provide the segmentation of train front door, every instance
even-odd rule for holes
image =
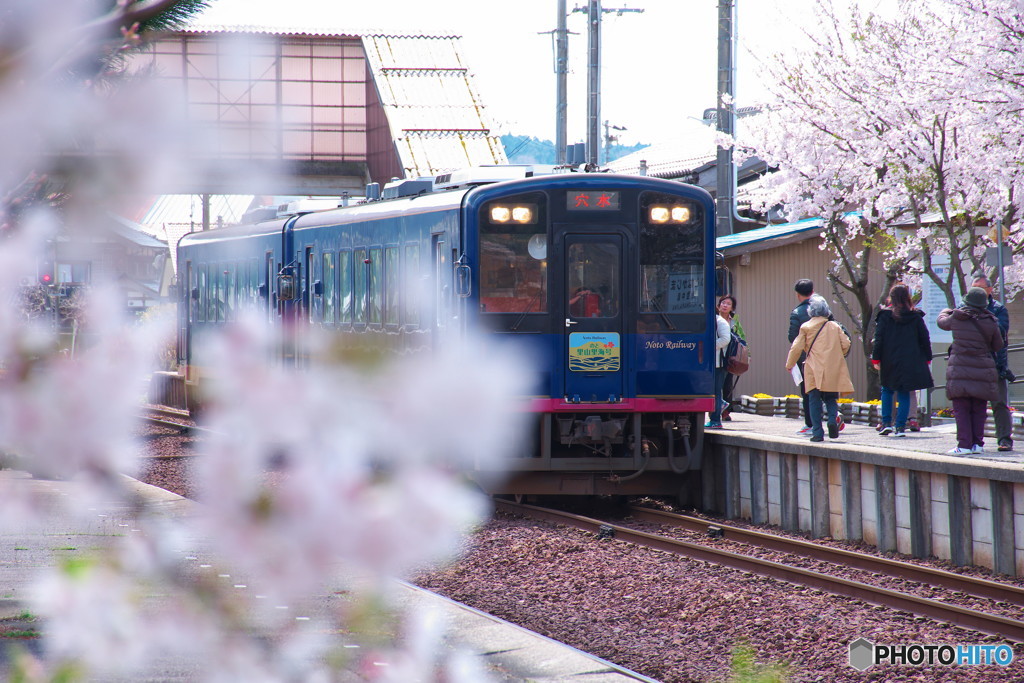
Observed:
[[[565,258],[563,300],[565,329],[564,352],[564,383],[566,400],[575,403],[614,403],[620,400],[624,392],[623,313],[623,236],[615,233],[597,234],[565,234],[562,253]]]

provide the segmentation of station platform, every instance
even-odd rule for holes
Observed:
[[[854,423],[847,423],[837,439],[829,439],[827,434],[824,442],[811,444],[808,437],[795,434],[804,426],[803,419],[796,419],[779,416],[764,416],[753,413],[733,412],[731,421],[724,422],[723,430],[707,430],[706,434],[715,435],[739,432],[764,435],[776,438],[790,438],[820,448],[827,448],[831,446],[869,447],[903,452],[946,456],[947,452],[957,446],[955,425],[951,420],[928,427],[923,427],[920,432],[907,432],[905,437],[880,436],[873,425]],[[1013,451],[998,452],[996,438],[991,435],[991,417],[986,429],[985,454],[955,457],[959,459],[1019,464],[1024,466],[1024,438],[1015,441]]]
[[[46,625],[24,618],[30,610],[29,592],[43,571],[74,558],[87,558],[110,542],[112,536],[142,534],[133,510],[120,503],[106,503],[95,499],[68,510],[64,503],[79,498],[73,495],[75,484],[67,481],[39,480],[19,471],[0,470],[0,489],[13,486],[18,493],[46,502],[47,515],[32,529],[11,529],[19,525],[6,525],[0,534],[0,644],[6,640],[5,633],[35,630],[46,634]],[[621,683],[658,682],[507,622],[402,582],[395,582],[393,594],[397,608],[429,606],[445,625],[444,646],[475,654],[493,681],[502,683]],[[90,676],[89,681],[189,681],[202,679],[201,663],[170,654],[150,662],[146,671],[131,676]],[[165,490],[126,478],[128,484],[144,501],[148,514],[172,518],[201,512],[200,505]],[[245,583],[222,566],[199,571],[198,567],[209,567],[210,555],[203,550],[203,543],[185,539],[181,557],[198,571],[213,572],[233,583]],[[315,600],[315,610],[338,610],[339,594],[350,579],[339,571],[339,577],[330,583],[335,590]],[[0,678],[10,680],[10,650],[0,646]],[[20,639],[16,642],[38,655],[42,649],[42,639]],[[80,619],[80,624],[103,623],[106,617]],[[357,672],[352,673],[352,682],[367,680]],[[159,596],[146,596],[147,600],[155,600],[159,610]],[[341,632],[331,637],[346,638]]]
[[[870,424],[848,423],[838,438],[815,442],[795,433],[803,426],[803,419],[734,412],[723,429],[705,430],[700,507],[704,510],[761,525],[771,525],[816,537],[864,542],[881,550],[922,558],[936,557],[960,566],[975,565],[1006,575],[1024,576],[1024,439],[1015,440],[1014,451],[998,452],[995,437],[986,436],[985,453],[954,456],[946,452],[956,446],[955,425],[951,422],[923,428],[904,437],[882,436]]]

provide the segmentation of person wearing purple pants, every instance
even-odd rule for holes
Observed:
[[[1003,348],[1003,339],[995,317],[987,308],[989,295],[981,287],[972,287],[968,291],[960,308],[943,310],[936,319],[939,329],[952,331],[953,336],[946,373],[946,394],[952,402],[957,431],[957,447],[947,453],[955,456],[984,453],[984,431],[987,403],[998,399],[999,381],[995,354]]]

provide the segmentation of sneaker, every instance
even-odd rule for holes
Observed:
[[[885,426],[881,423],[880,423],[875,426],[876,432],[880,432],[883,428]]]
[[[812,427],[806,426],[795,433],[798,435],[804,436],[811,435],[813,432]]]
[[[981,454],[985,453],[984,445],[976,444],[972,447],[971,452],[975,454]]]
[[[894,431],[893,427],[889,425],[885,425],[878,431],[879,435],[886,436],[892,434]]]
[[[838,438],[839,434],[840,428],[836,423],[829,421],[827,425],[828,433],[829,438],[834,439]]]
[[[705,429],[722,429],[723,427],[722,423],[718,422],[708,421],[705,425]]]
[[[920,432],[921,429],[919,421],[915,418],[909,418],[907,424],[907,429],[912,432]]]
[[[896,437],[906,437],[906,431],[901,429],[896,429],[894,432],[893,436]]]
[[[824,437],[812,436],[811,435],[810,441],[813,442],[822,442],[824,441]]]
[[[973,449],[967,449],[959,447],[948,450],[947,453],[948,455],[959,456],[969,455],[973,453]]]
[[[1013,447],[1012,443],[1000,443],[997,450],[1001,452],[1005,452],[1012,451]]]
[[[726,410],[722,412],[721,417],[723,421],[732,421],[731,415],[729,410]]]
[[[844,430],[846,425],[843,417],[841,413],[837,415],[836,422],[838,427],[838,431]]]

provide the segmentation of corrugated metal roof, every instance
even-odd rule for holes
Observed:
[[[657,143],[609,163],[606,165],[612,172],[628,174],[639,174],[641,160],[646,161],[647,175],[657,177],[677,177],[716,160],[717,150],[716,139],[717,133],[714,129],[695,121],[682,119],[674,137],[664,142]]]
[[[790,223],[771,225],[725,236],[721,236],[716,239],[716,249],[728,253],[729,251],[740,252],[756,251],[777,246],[793,239],[805,239],[811,235],[804,234],[821,230],[823,226],[822,218],[813,218]]]
[[[270,27],[259,25],[247,25],[205,24],[200,20],[188,27],[175,32],[196,34],[215,33],[245,33],[271,35],[319,36],[330,37],[345,37],[356,38],[368,35],[375,35],[395,37],[414,37],[418,38],[429,37],[439,38],[462,37],[455,34],[444,32],[437,33],[423,32],[418,32],[414,34],[396,33],[388,33],[387,29],[382,27],[356,27],[350,26],[342,27],[298,25],[279,27]]]
[[[192,231],[202,229],[202,202],[201,195],[192,195],[164,195],[157,197],[152,206],[139,224],[142,229],[156,238],[165,241],[170,253],[173,269],[177,272],[176,254],[177,243],[182,236]],[[211,223],[217,226],[219,218],[222,224],[238,223],[252,203],[254,195],[210,195],[210,209]]]
[[[504,149],[475,87],[473,76],[461,54],[458,36],[415,36],[363,35],[363,45],[406,177],[420,177],[472,166],[507,163]]]
[[[200,195],[163,195],[157,198],[140,223],[147,232],[159,238],[166,238],[164,226],[172,224],[177,225],[194,225],[196,229],[200,229],[202,224],[202,199]],[[225,224],[237,223],[251,205],[254,195],[210,195],[210,219],[212,224],[217,224],[219,220]]]

